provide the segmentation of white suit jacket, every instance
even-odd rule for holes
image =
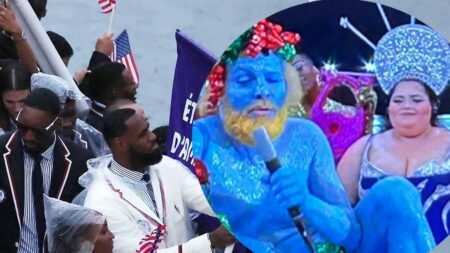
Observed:
[[[108,168],[112,159],[110,155],[88,161],[89,171],[95,176],[88,189],[84,205],[89,208],[96,210],[105,215],[109,228],[114,235],[114,253],[128,253],[135,252],[143,247],[143,238],[158,240],[159,247],[157,252],[161,253],[184,252],[211,253],[210,241],[206,235],[194,238],[194,233],[189,215],[189,210],[194,210],[208,215],[215,216],[204,195],[198,180],[184,165],[174,159],[164,156],[162,161],[156,165],[150,167],[150,175],[159,214],[164,214],[164,219],[160,219],[145,203],[137,194],[124,183],[120,177],[112,173]],[[156,237],[157,227],[164,224],[166,229],[163,237]]]

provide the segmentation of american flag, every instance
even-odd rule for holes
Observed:
[[[159,225],[158,228],[154,229],[151,234],[147,235],[143,238],[141,239],[140,244],[140,248],[135,252],[138,253],[156,253],[160,243],[164,239],[164,235],[166,231],[166,229],[165,225]]]
[[[131,51],[131,47],[130,47],[128,35],[126,30],[125,30],[115,39],[114,43],[115,47],[113,52],[110,57],[112,62],[118,62],[124,64],[125,66],[132,75],[133,78],[136,83],[139,83],[139,75],[137,67],[133,56]]]
[[[101,8],[101,12],[107,14],[107,13],[111,13],[114,8],[115,4],[116,4],[116,0],[98,0],[98,2]]]

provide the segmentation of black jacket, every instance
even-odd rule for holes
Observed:
[[[19,132],[17,132],[0,136],[0,243],[0,253],[17,252],[17,249],[20,236],[20,228],[23,222],[24,204],[24,155],[23,146]],[[54,161],[49,192],[49,196],[70,202],[83,189],[78,183],[78,179],[87,169],[86,161],[93,157],[89,151],[80,147],[69,141],[61,138],[57,136],[54,149]]]
[[[93,127],[98,131],[101,133],[103,133],[103,115],[104,109],[98,106],[94,103],[92,103],[91,108],[85,121],[85,122]]]
[[[111,62],[110,57],[98,51],[94,51],[91,56],[88,67],[88,71],[79,86],[80,90],[87,96],[91,99],[90,89],[89,91],[90,71],[91,71],[96,67],[106,62]]]

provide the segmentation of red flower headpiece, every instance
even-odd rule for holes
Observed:
[[[207,78],[209,84],[208,110],[207,114],[214,114],[219,98],[224,95],[224,85],[226,73],[226,64],[235,62],[240,55],[255,57],[263,51],[275,51],[287,61],[291,61],[295,55],[296,51],[294,46],[300,41],[300,35],[296,33],[284,32],[281,26],[270,22],[264,19],[245,32],[236,40],[232,43],[228,49],[224,52],[219,61],[214,67]]]

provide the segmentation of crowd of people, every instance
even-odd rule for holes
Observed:
[[[0,107],[1,148],[0,197],[0,252],[71,252],[76,253],[147,252],[209,252],[222,249],[234,243],[235,239],[223,226],[201,235],[197,233],[191,217],[194,211],[216,217],[201,189],[199,182],[192,172],[178,161],[163,155],[168,127],[158,127],[157,136],[150,130],[150,122],[142,107],[136,103],[137,84],[123,64],[112,62],[109,57],[114,49],[112,34],[108,33],[98,38],[87,69],[77,72],[73,78],[77,88],[61,77],[40,72],[39,64],[23,30],[15,19],[13,11],[6,5],[0,5]],[[69,42],[55,32],[46,32],[66,67],[74,52]],[[46,0],[29,0],[30,4],[39,20],[46,15]],[[90,106],[89,112],[80,112],[77,106],[80,100],[75,89],[83,91]]]

